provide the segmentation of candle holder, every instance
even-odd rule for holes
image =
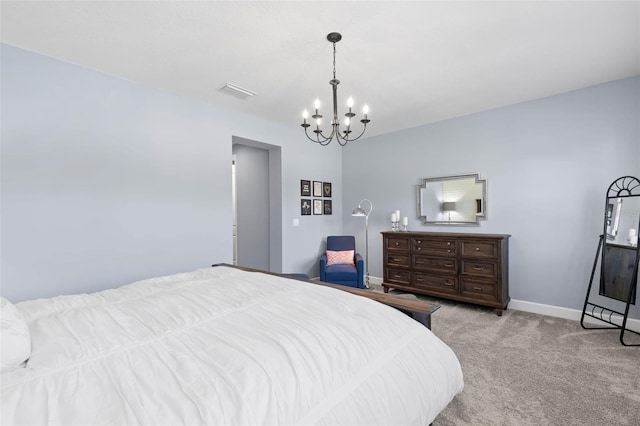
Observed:
[[[398,221],[391,221],[391,230],[395,232],[399,231],[400,230],[399,228],[400,222]]]
[[[402,225],[402,227],[401,231],[404,232],[408,232],[408,217],[403,217],[401,221]]]

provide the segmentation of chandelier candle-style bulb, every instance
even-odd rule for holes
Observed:
[[[353,98],[351,97],[347,100],[348,112],[344,115],[350,119],[356,115],[352,112],[352,108],[354,104]]]
[[[356,140],[363,136],[367,125],[370,121],[368,117],[369,108],[366,104],[363,109],[364,118],[360,120],[363,126],[361,132],[355,137],[349,137],[352,132],[351,127],[353,123],[353,119],[356,115],[352,109],[354,105],[353,97],[348,97],[347,102],[348,112],[344,113],[343,127],[341,130],[341,124],[339,119],[337,103],[337,87],[340,82],[336,77],[336,43],[340,41],[342,37],[339,33],[333,32],[327,35],[327,40],[333,44],[333,78],[328,82],[332,86],[333,108],[333,116],[330,122],[331,130],[329,134],[325,134],[320,128],[322,116],[319,111],[321,106],[319,98],[315,98],[314,107],[315,113],[311,116],[316,122],[316,127],[313,131],[315,137],[308,134],[308,128],[310,125],[307,121],[308,116],[306,110],[303,114],[303,123],[300,125],[305,129],[305,133],[308,139],[321,145],[326,146],[335,138],[342,147],[348,142]]]

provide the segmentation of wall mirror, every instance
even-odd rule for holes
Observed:
[[[481,219],[486,219],[486,180],[480,178],[479,174],[470,174],[428,178],[423,178],[417,188],[417,208],[418,218],[423,220],[423,225],[471,225],[478,226]]]

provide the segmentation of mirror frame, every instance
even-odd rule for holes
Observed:
[[[422,220],[424,225],[445,225],[468,226],[480,226],[480,220],[486,220],[487,216],[487,188],[486,179],[480,179],[480,173],[471,173],[469,174],[465,174],[427,178],[422,178],[420,183],[417,187],[417,213],[418,219]],[[475,214],[475,221],[430,221],[427,216],[423,214],[422,209],[423,202],[422,197],[422,190],[426,189],[428,183],[431,183],[441,181],[461,179],[465,179],[468,178],[474,178],[476,184],[481,184],[482,199],[481,200],[481,212]]]
[[[638,262],[640,258],[640,248],[638,244],[633,245],[616,242],[616,238],[619,232],[620,218],[623,205],[623,199],[640,197],[640,180],[631,176],[623,176],[612,183],[608,188],[605,200],[605,206],[603,232],[601,239],[604,245],[600,254],[601,267],[600,270],[600,282],[599,295],[629,303],[634,305],[636,300],[637,280],[637,269],[632,272],[631,281],[627,283],[616,285],[616,289],[621,289],[629,293],[628,297],[620,298],[612,294],[608,290],[606,277],[614,272],[608,270],[607,253],[608,253],[607,246],[622,248],[632,251],[631,260],[635,260],[635,268],[637,268]],[[636,231],[640,226],[640,214],[638,214],[638,219]],[[611,226],[606,225],[608,221],[612,221]],[[629,287],[632,287],[630,294]]]

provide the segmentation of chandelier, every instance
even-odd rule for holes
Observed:
[[[351,137],[352,132],[351,127],[353,120],[356,114],[352,112],[353,102],[353,98],[350,97],[347,102],[348,112],[344,114],[345,118],[341,128],[341,123],[338,117],[337,98],[337,87],[340,82],[336,77],[336,71],[335,67],[336,59],[336,43],[340,41],[342,37],[338,32],[333,32],[327,35],[327,40],[333,44],[333,79],[328,82],[332,86],[333,98],[333,118],[331,122],[331,133],[327,135],[320,129],[323,116],[319,113],[320,103],[319,99],[316,99],[314,105],[315,113],[311,116],[315,121],[315,129],[312,130],[315,135],[310,135],[308,131],[311,124],[307,123],[307,118],[309,118],[309,112],[305,109],[303,112],[303,123],[300,125],[305,129],[305,133],[308,139],[323,146],[327,145],[335,138],[342,147],[348,142],[357,140],[364,134],[367,125],[370,121],[368,118],[368,107],[365,103],[363,110],[364,118],[359,121],[363,124],[362,132],[356,137]]]

